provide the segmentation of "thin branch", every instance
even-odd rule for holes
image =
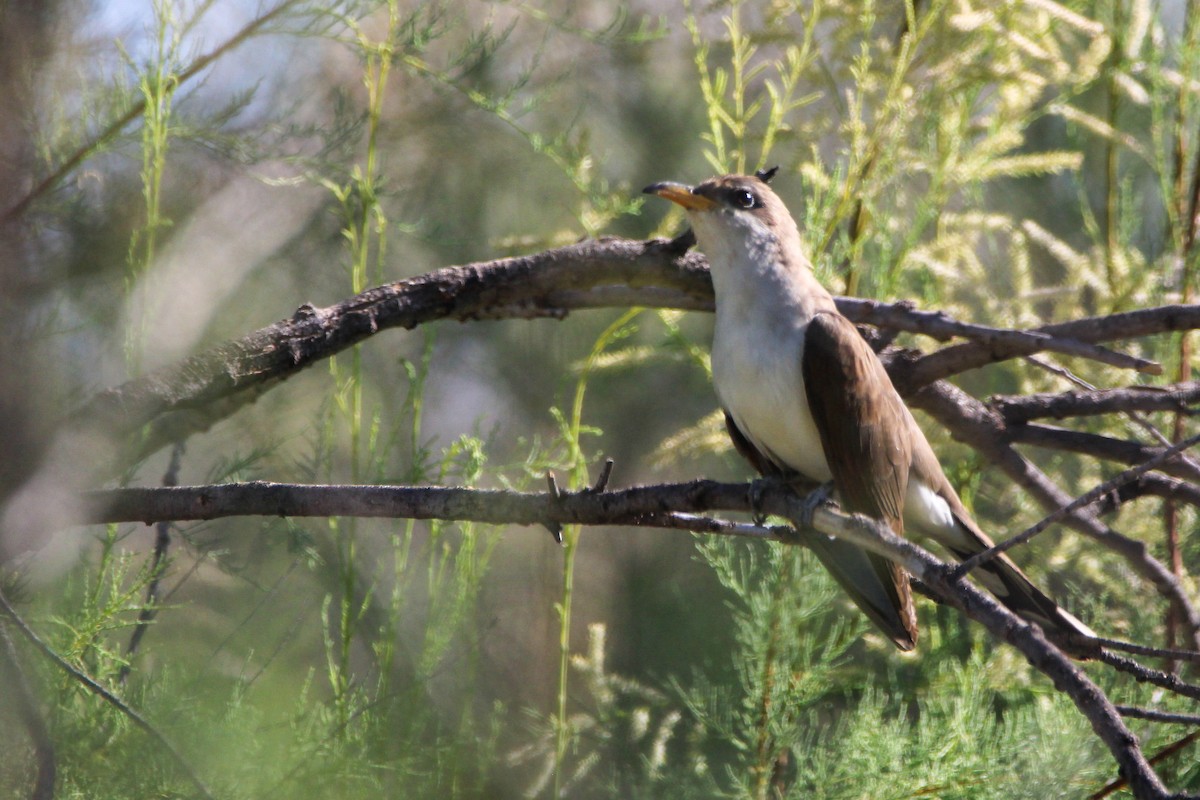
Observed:
[[[1200,510],[1200,486],[1193,483],[1159,475],[1150,474],[1141,476],[1136,480],[1118,489],[1114,494],[1104,498],[1096,505],[1096,513],[1102,515],[1111,513],[1124,504],[1145,496],[1151,496],[1175,502],[1186,503]]]
[[[956,438],[977,450],[1048,511],[1067,505],[1073,499],[1052,482],[1049,477],[1014,450],[1006,440],[1002,424],[982,403],[949,383],[941,382],[927,387],[907,398],[911,404],[928,412]],[[1200,651],[1200,617],[1187,590],[1171,570],[1154,557],[1144,543],[1118,533],[1102,523],[1087,509],[1079,509],[1065,518],[1064,523],[1114,551],[1126,559],[1133,569],[1153,584],[1160,593],[1179,609],[1189,642]]]
[[[179,769],[201,795],[209,800],[214,800],[213,795],[179,750],[154,726],[129,705],[95,680],[65,660],[32,630],[11,605],[4,593],[0,590],[0,611],[19,632],[43,655],[77,682],[110,704],[145,732],[165,750]]]
[[[1131,659],[1103,650],[1093,655],[1095,659],[1131,676],[1140,683],[1147,683],[1170,691],[1181,696],[1200,701],[1200,686],[1184,681],[1172,673],[1147,667]]]
[[[582,491],[538,494],[445,487],[313,486],[255,483],[199,487],[130,488],[91,492],[86,499],[92,521],[148,520],[160,516],[176,519],[205,519],[236,514],[402,517],[535,525],[549,522],[595,524],[655,524],[672,508],[750,510],[750,494],[744,485],[696,481],[685,484],[633,488],[607,492]],[[1108,747],[1138,797],[1163,798],[1169,796],[1139,749],[1136,740],[1103,692],[1033,625],[1022,620],[972,584],[954,577],[954,569],[873,519],[845,515],[822,506],[812,514],[814,528],[822,534],[836,536],[896,561],[944,601],[958,608],[1002,640],[1015,645],[1032,664],[1069,695]],[[803,499],[785,487],[763,486],[755,499],[757,510],[795,519],[806,513]],[[786,529],[785,541],[802,544],[807,534]]]
[[[134,103],[120,116],[64,160],[0,217],[3,222],[11,221],[26,211],[33,202],[53,189],[69,174],[119,132],[141,116],[145,110],[146,100],[143,98]],[[251,21],[226,41],[207,54],[199,58],[177,76],[177,82],[181,85],[193,78],[222,56],[241,45],[289,8],[296,4],[297,0],[285,0],[276,7]]]
[[[1157,648],[1130,642],[1102,637],[1095,637],[1092,642],[1101,647],[1108,649],[1172,660],[1182,660],[1200,664],[1200,652],[1190,651],[1167,648]]]
[[[1158,722],[1176,723],[1194,725],[1200,725],[1200,714],[1188,714],[1162,711],[1122,705],[1117,705],[1116,710],[1124,717],[1141,719]]]
[[[1146,444],[1140,442],[1042,424],[1028,423],[1006,428],[1005,437],[1009,442],[1066,451],[1128,465],[1135,465],[1151,459],[1162,453],[1165,448]],[[1182,479],[1200,483],[1200,471],[1191,459],[1179,459],[1160,465],[1160,471]]]
[[[1192,330],[1200,326],[1200,305],[1181,304],[1144,309],[1041,326],[1034,331],[1054,336],[1089,343],[1125,340],[1162,333]],[[1008,358],[1032,354],[1037,349],[1031,346],[997,349],[981,343],[969,342],[948,347],[918,359],[909,366],[903,378],[902,394],[950,376]]]
[[[988,398],[987,405],[1004,419],[1006,424],[1013,425],[1039,418],[1063,418],[1138,411],[1172,411],[1188,414],[1200,412],[1194,405],[1200,402],[1200,382],[1193,381],[1168,387],[1142,386],[1103,390],[1032,394],[1020,396],[1004,395]]]
[[[1200,443],[1200,435],[1196,435],[1164,450],[1158,457],[1125,471],[1057,509],[1029,528],[976,554],[961,562],[955,570],[956,577],[960,577],[1004,552],[1031,539],[1052,525],[1078,510],[1086,507],[1169,459]]]
[[[1177,413],[1174,418],[1175,422],[1175,434],[1173,438],[1167,436],[1157,429],[1146,416],[1144,412],[1135,408],[1124,410],[1116,410],[1148,434],[1162,446],[1168,447],[1183,437],[1182,424],[1184,415]],[[1025,356],[1025,362],[1059,375],[1076,386],[1093,393],[1102,391],[1096,386],[1086,381],[1064,367],[1053,364],[1038,356]],[[1190,458],[1185,456],[1180,459],[1193,471],[1200,472],[1200,465]],[[1163,387],[1138,387],[1142,388],[1165,388]],[[1176,569],[1176,575],[1181,573]]]
[[[1151,374],[1161,374],[1161,366],[1155,362],[1068,337],[1056,336],[1040,330],[1024,330],[1006,329],[958,321],[943,312],[917,310],[905,303],[888,304],[859,298],[837,298],[837,304],[840,311],[855,322],[929,336],[939,341],[961,338],[971,339],[971,344],[990,352],[994,356],[983,363],[988,363],[1025,354],[1046,351],[1081,357],[1121,368]]]

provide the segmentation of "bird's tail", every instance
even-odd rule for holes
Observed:
[[[1064,609],[1034,585],[1015,563],[1005,553],[1000,553],[973,570],[971,574],[1007,607],[1022,618],[1038,624],[1045,632],[1053,637],[1068,641],[1074,637],[1096,638],[1097,634],[1081,621]],[[947,546],[960,561],[992,546],[991,540],[972,526],[965,525],[972,541],[970,550],[958,544]]]
[[[852,600],[883,633],[901,650],[910,651],[914,649],[918,635],[916,614],[909,584],[909,576],[900,566],[879,555],[866,551],[844,540],[829,537],[817,532],[808,539],[808,546]]]

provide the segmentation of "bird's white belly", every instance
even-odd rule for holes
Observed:
[[[744,325],[723,326],[719,319],[713,349],[714,384],[719,398],[739,429],[759,451],[781,466],[794,470],[811,479],[823,482],[833,477],[825,457],[819,433],[810,411],[801,371],[803,329],[781,333],[778,327],[771,331],[763,326]]]

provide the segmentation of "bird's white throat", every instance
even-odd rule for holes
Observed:
[[[780,257],[780,244],[766,227],[748,215],[721,215],[717,212],[695,226],[698,241],[710,264],[716,295],[716,321],[712,354],[714,385],[722,404],[751,443],[780,466],[823,482],[832,478],[804,389],[801,364],[806,326],[818,310],[832,307],[832,299],[804,266],[785,263]],[[735,226],[741,230],[715,232],[713,225]]]

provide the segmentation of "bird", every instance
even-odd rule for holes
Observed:
[[[752,175],[723,175],[692,186],[674,182],[654,183],[643,190],[685,208],[697,244],[708,260],[717,303],[711,353],[713,382],[734,447],[761,475],[786,479],[800,477],[829,486],[842,508],[885,522],[897,535],[913,534],[939,543],[960,561],[993,545],[958,497],[929,442],[890,379],[880,359],[816,277],[798,227],[788,209],[768,184],[775,170]],[[907,573],[900,565],[842,540],[818,534],[808,540],[817,557],[868,618],[902,651],[914,650],[918,636],[917,618]],[[981,564],[972,574],[1010,610],[1052,635],[1095,637],[1093,631],[1039,590],[1005,553]]]

